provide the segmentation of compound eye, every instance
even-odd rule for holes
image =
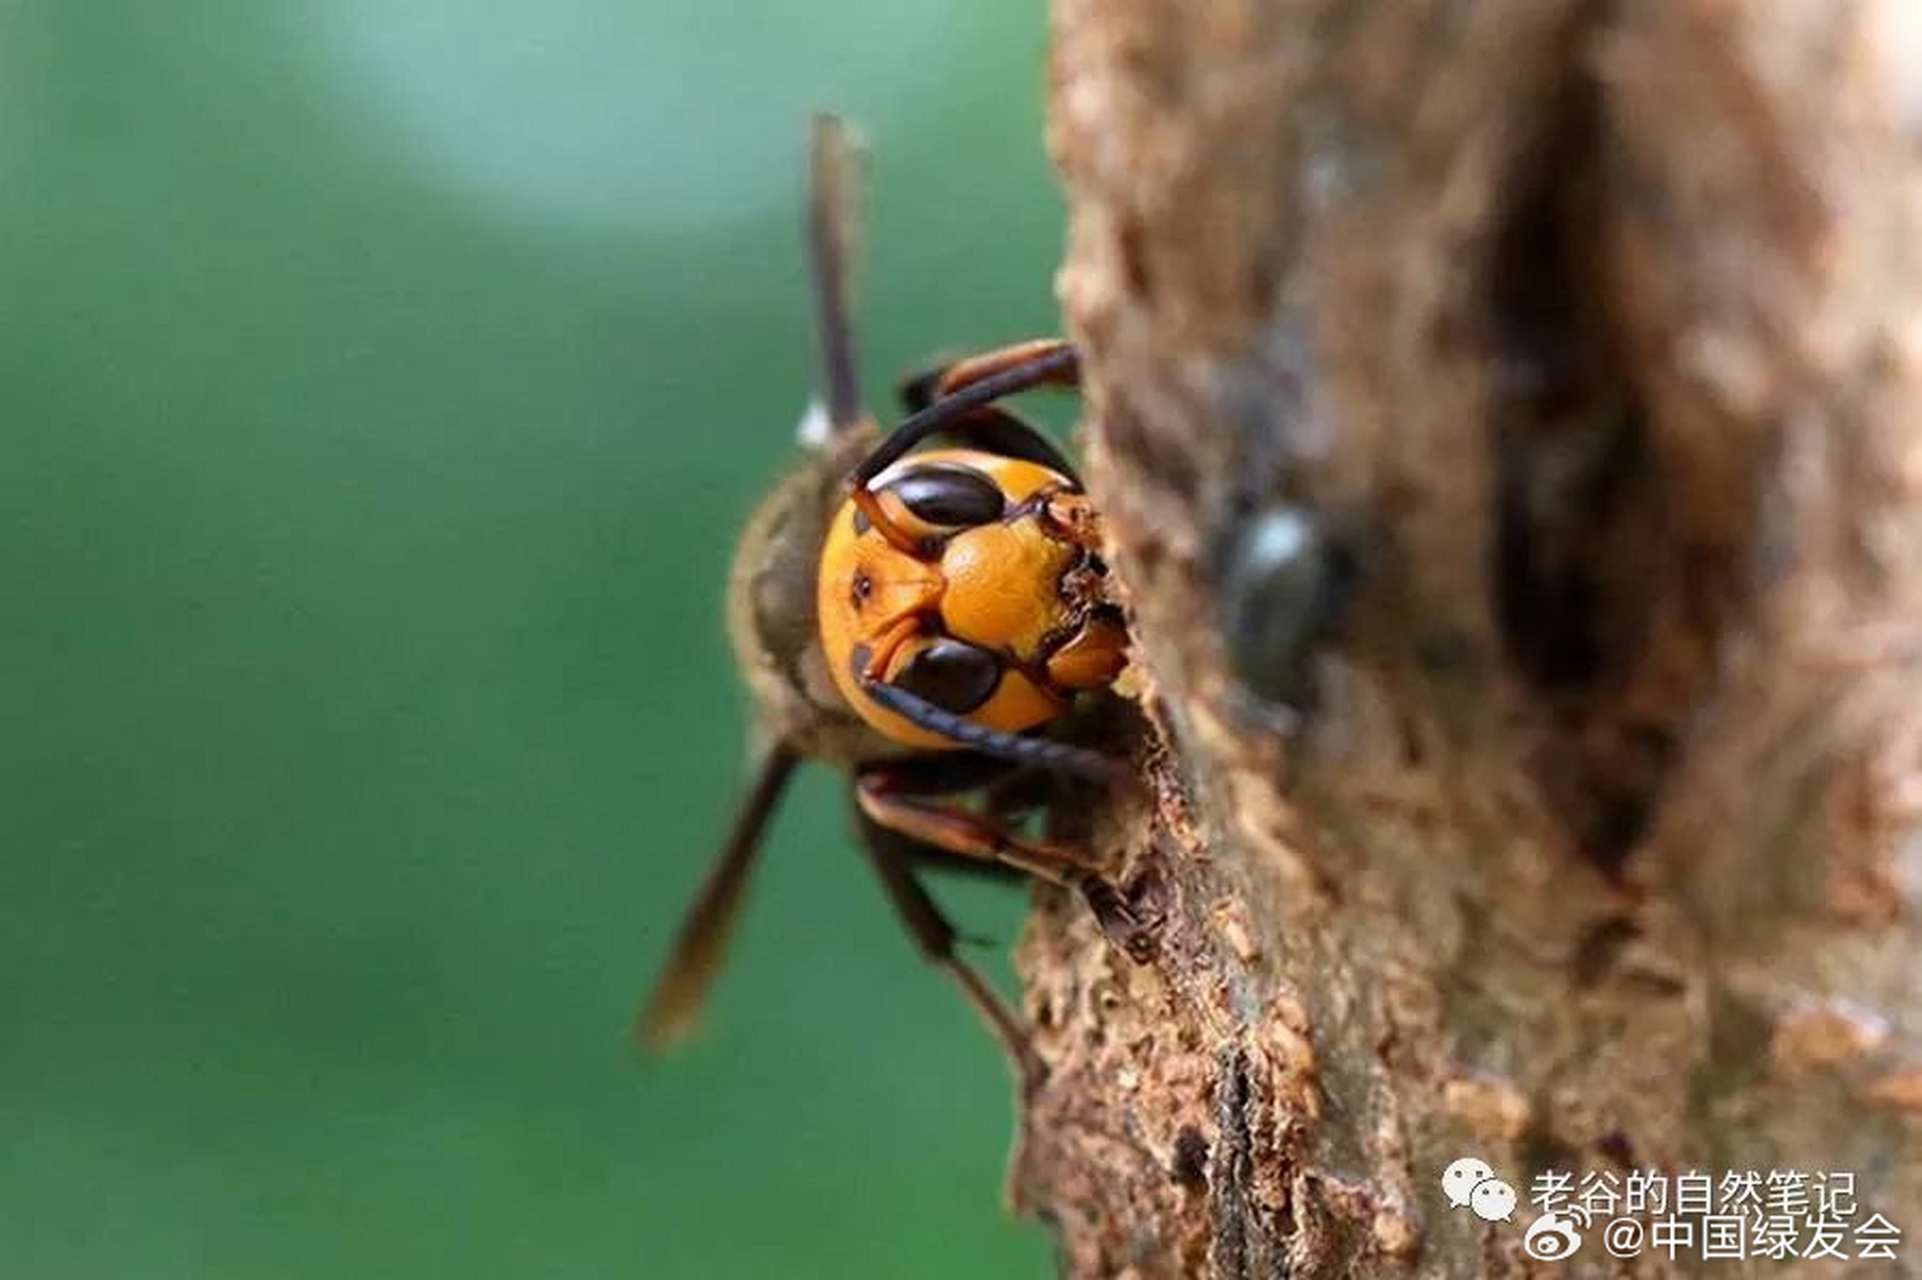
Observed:
[[[978,708],[991,697],[1001,680],[1002,668],[1000,660],[988,650],[949,637],[934,641],[915,655],[890,683],[944,710],[957,714],[965,714]]]
[[[1001,519],[1007,501],[1001,489],[983,473],[970,467],[953,463],[930,462],[910,468],[886,486],[884,492],[893,493],[914,516],[932,526],[951,529],[977,526]]]

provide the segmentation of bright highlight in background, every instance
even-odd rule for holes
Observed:
[[[951,7],[934,0],[845,5],[828,23],[819,10],[779,0],[661,8],[607,0],[501,6],[476,23],[470,6],[446,0],[397,7],[386,0],[341,0],[313,20],[321,26],[310,46],[374,130],[411,150],[410,160],[510,217],[589,230],[696,229],[765,215],[793,204],[801,120],[827,105],[866,121],[898,120],[928,88],[928,72],[951,34]],[[864,8],[885,19],[895,55],[884,60],[856,57],[845,34]],[[728,109],[712,109],[718,94]]]

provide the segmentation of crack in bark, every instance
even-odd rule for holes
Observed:
[[[1249,1115],[1252,1089],[1246,1053],[1237,1047],[1225,1054],[1215,1086],[1215,1115],[1219,1137],[1210,1181],[1212,1188],[1212,1259],[1217,1280],[1249,1280],[1253,1275],[1250,1258],[1258,1250],[1254,1241],[1263,1233],[1253,1203],[1253,1145]]]
[[[1922,354],[1918,155],[1875,59],[1871,8],[1685,0],[1055,0],[1053,144],[1069,193],[1071,235],[1059,286],[1088,371],[1088,487],[1104,511],[1157,747],[1146,758],[1147,808],[1088,816],[1093,842],[1152,871],[1168,917],[1157,957],[1136,966],[1045,894],[1019,955],[1050,1077],[1035,1099],[1016,1185],[1060,1225],[1065,1270],[1079,1276],[1522,1274],[1521,1230],[1450,1211],[1434,1180],[1451,1159],[1473,1152],[1516,1181],[1539,1169],[1849,1167],[1875,1210],[1922,1224],[1922,934]],[[1318,625],[1314,576],[1247,568],[1245,531],[1272,512],[1303,520],[1356,569],[1338,628]]]

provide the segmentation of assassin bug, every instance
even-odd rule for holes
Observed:
[[[919,882],[922,865],[989,865],[1030,873],[1080,890],[1111,937],[1139,958],[1149,949],[1147,926],[1083,853],[1016,833],[995,814],[961,807],[954,798],[1035,770],[1111,784],[1124,772],[1113,758],[1034,732],[1061,720],[1079,694],[1107,689],[1125,665],[1126,631],[1106,589],[1097,520],[1071,464],[1042,436],[996,401],[1032,387],[1078,385],[1076,352],[1055,339],[1020,344],[939,367],[902,387],[911,416],[885,437],[860,407],[849,309],[857,157],[842,123],[825,115],[815,120],[810,157],[809,239],[821,360],[818,410],[802,426],[808,455],[753,516],[736,553],[729,589],[729,633],[759,709],[753,778],[721,850],[687,915],[637,1028],[645,1044],[663,1049],[689,1034],[718,965],[772,811],[799,761],[818,758],[851,773],[861,841],[889,899],[926,958],[949,973],[1024,1071],[1034,1068],[1018,1020],[956,950],[957,932]]]

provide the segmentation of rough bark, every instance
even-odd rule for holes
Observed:
[[[1089,486],[1106,513],[1159,739],[1141,806],[1096,817],[1096,835],[1168,916],[1160,956],[1139,966],[1109,947],[1074,902],[1044,893],[1018,955],[1049,1079],[1031,1101],[1012,1177],[1016,1202],[1057,1224],[1065,1270],[1077,1276],[1525,1273],[1521,1224],[1486,1224],[1441,1198],[1439,1172],[1474,1153],[1517,1181],[1540,1169],[1852,1169],[1865,1204],[1907,1229],[1899,1272],[1922,1273],[1922,347],[1918,144],[1900,97],[1898,6],[1823,0],[1055,0],[1051,137],[1071,206],[1061,297],[1088,369]],[[1236,532],[1271,510],[1306,512],[1353,578],[1298,684],[1289,645],[1263,647],[1263,610],[1292,607],[1247,566]],[[1572,1272],[1660,1274],[1661,1254],[1616,1264],[1592,1244]]]

